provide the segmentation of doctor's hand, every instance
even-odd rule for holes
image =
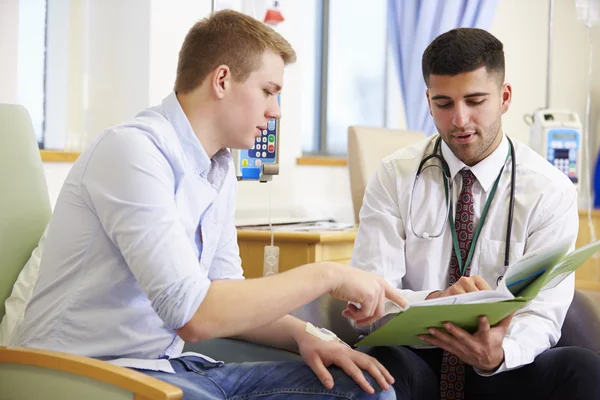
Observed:
[[[354,320],[357,326],[362,326],[369,325],[381,318],[384,314],[385,299],[389,299],[401,307],[406,306],[407,302],[406,298],[400,294],[398,290],[392,287],[380,276],[356,268],[338,264],[342,267],[338,274],[334,279],[333,286],[329,292],[331,296],[339,300],[360,304],[360,308],[350,303],[342,313],[344,317]]]
[[[381,363],[374,358],[366,354],[354,350],[344,343],[337,340],[325,341],[318,338],[310,334],[304,332],[296,340],[298,344],[300,354],[304,360],[317,376],[326,389],[332,389],[334,385],[333,377],[327,368],[332,365],[336,365],[345,371],[365,392],[373,394],[374,390],[364,375],[363,371],[368,372],[375,380],[382,389],[389,390],[390,384],[394,384],[394,379]]]
[[[479,326],[477,331],[472,335],[466,331],[448,322],[443,323],[446,332],[433,328],[429,328],[430,335],[420,335],[419,338],[430,344],[443,349],[455,355],[464,362],[476,368],[490,372],[495,370],[504,362],[504,352],[502,346],[504,338],[514,314],[511,314],[500,322],[492,329],[486,316],[479,316]]]
[[[445,297],[460,294],[485,290],[491,290],[491,287],[487,283],[481,276],[477,275],[467,276],[463,276],[454,284],[445,290],[432,292],[425,299],[433,299],[441,297]]]

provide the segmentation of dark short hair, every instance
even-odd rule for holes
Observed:
[[[476,28],[457,28],[441,34],[429,44],[422,57],[422,72],[426,85],[429,86],[430,75],[442,75],[451,76],[473,71],[485,66],[488,73],[497,73],[500,83],[504,83],[505,71],[505,62],[502,42],[485,30]]]

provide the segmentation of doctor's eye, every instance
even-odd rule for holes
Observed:
[[[483,99],[485,100],[477,101],[468,101],[467,103],[472,106],[477,106],[482,104],[487,100]]]
[[[267,96],[271,96],[274,94],[268,90],[265,89],[263,90],[266,96],[269,97]]]
[[[452,103],[450,102],[448,103],[436,103],[436,106],[441,109],[446,109],[451,107],[452,105]]]

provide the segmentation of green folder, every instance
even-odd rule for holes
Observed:
[[[600,249],[600,240],[580,248],[565,256],[569,247],[568,243],[557,244],[538,253],[528,255],[509,267],[503,280],[497,290],[465,294],[434,300],[426,300],[407,307],[384,325],[358,342],[355,346],[414,345],[429,345],[416,335],[428,334],[427,329],[433,327],[443,329],[443,322],[451,322],[473,334],[478,329],[478,316],[486,315],[492,327],[507,316],[525,306],[542,290],[554,287],[572,273]],[[432,304],[440,301],[452,302],[455,304],[426,305],[428,301]],[[469,304],[469,298],[480,297]]]

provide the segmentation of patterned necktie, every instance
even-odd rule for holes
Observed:
[[[462,169],[460,173],[462,177],[462,188],[456,205],[455,226],[461,259],[463,265],[466,260],[472,241],[474,230],[474,212],[472,186],[476,179],[470,170]],[[465,364],[454,355],[444,350],[442,357],[440,387],[440,399],[464,399]],[[461,275],[454,248],[453,247],[450,265],[450,274],[448,284],[450,286],[457,282]],[[470,264],[465,269],[465,276],[470,276]]]

